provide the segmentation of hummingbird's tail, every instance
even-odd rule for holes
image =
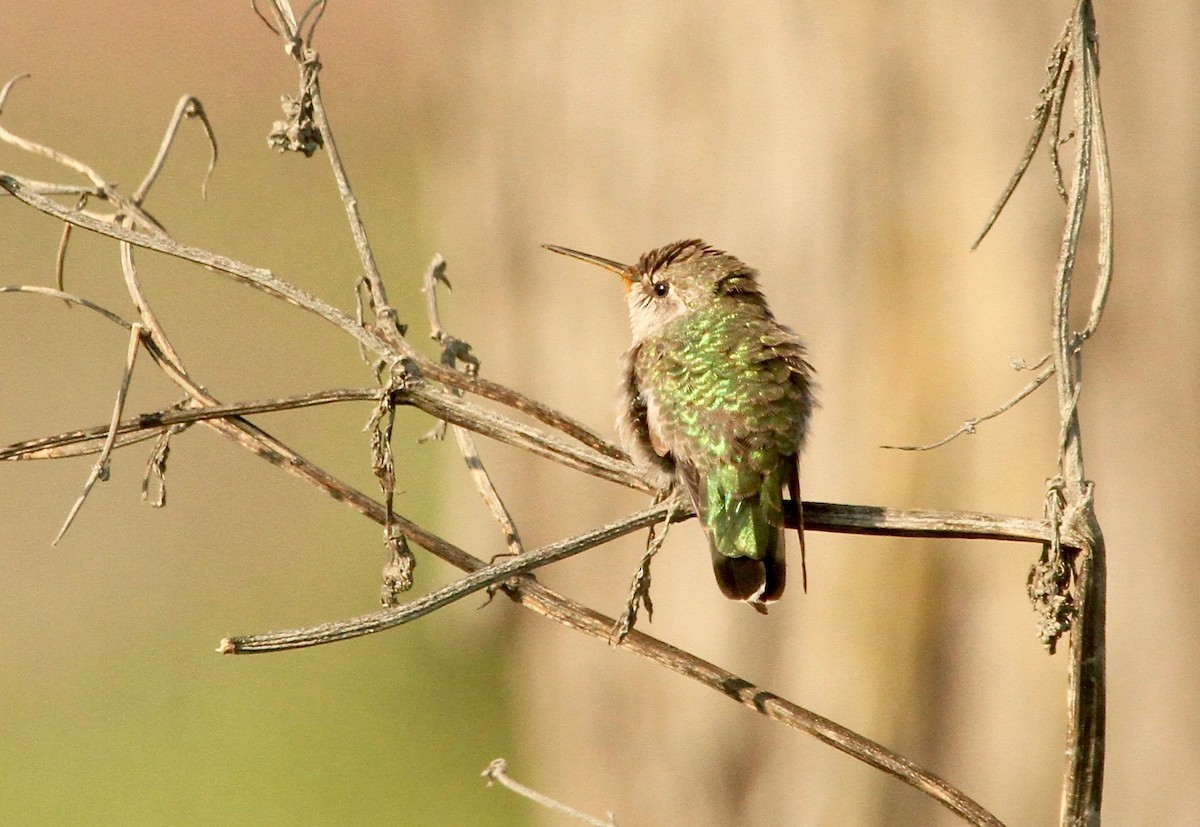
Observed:
[[[762,548],[763,557],[759,559],[747,557],[731,557],[722,552],[710,535],[710,548],[715,577],[723,594],[730,599],[748,602],[758,611],[765,614],[769,603],[776,601],[782,596],[786,583],[786,566],[784,533],[782,527],[771,532],[772,536]]]
[[[765,613],[767,604],[778,600],[783,594],[786,583],[786,564],[782,491],[788,469],[785,465],[769,471],[765,475],[732,465],[713,470],[703,480],[693,467],[682,467],[682,476],[709,540],[715,578],[723,594],[730,599],[748,602],[757,610]]]

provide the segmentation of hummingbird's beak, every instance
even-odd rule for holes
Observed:
[[[555,245],[542,245],[547,250],[601,267],[619,275],[627,282],[631,282],[630,268],[623,264],[595,255]]]

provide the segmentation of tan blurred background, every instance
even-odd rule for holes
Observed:
[[[1001,402],[1026,380],[1006,363],[1046,352],[1051,275],[1062,213],[1043,155],[981,251],[967,249],[1024,144],[1045,58],[1069,9],[1069,2],[731,3],[388,3],[332,1],[318,33],[328,105],[382,268],[415,339],[424,340],[417,277],[435,250],[450,260],[446,326],[475,345],[487,376],[538,396],[610,434],[617,358],[629,338],[616,284],[538,249],[552,241],[624,260],[675,238],[700,236],[758,266],[777,315],[808,340],[822,395],[803,472],[810,499],[1039,515],[1044,481],[1054,471],[1055,413],[1049,388],[973,436],[923,456],[881,451],[880,443],[929,441]],[[145,446],[123,451],[60,546],[48,545],[87,474],[90,459],[0,467],[0,824],[564,824],[477,777],[492,757],[509,757],[514,775],[593,814],[614,810],[623,825],[917,825],[958,823],[921,794],[679,678],[508,605],[470,600],[401,630],[316,651],[233,659],[212,654],[221,636],[318,622],[372,610],[382,558],[377,527],[198,427],[174,443],[165,511],[137,502]],[[1087,351],[1083,422],[1088,465],[1110,550],[1108,824],[1182,824],[1199,809],[1196,559],[1190,529],[1200,490],[1197,143],[1200,9],[1182,0],[1149,6],[1100,2],[1097,9],[1117,205],[1117,277],[1103,328]],[[723,600],[714,586],[697,526],[677,527],[655,566],[653,633],[884,743],[943,775],[1013,826],[1055,824],[1063,743],[1066,657],[1041,650],[1023,588],[1034,547],[812,535],[809,595],[794,591],[767,619]],[[271,269],[349,310],[357,265],[324,158],[277,157],[264,140],[296,73],[247,4],[0,3],[0,75],[34,74],[11,93],[3,124],[87,160],[128,193],[136,187],[179,95],[198,94],[217,128],[222,157],[205,203],[197,195],[206,149],[197,130],[187,129],[148,204],[176,237]],[[371,382],[351,343],[323,324],[200,270],[143,254],[145,286],[191,369],[227,401]],[[97,317],[41,298],[0,299],[0,444],[107,420],[126,337]],[[628,513],[645,498],[486,443],[483,454],[532,546]],[[396,432],[402,512],[486,557],[503,549],[450,444],[413,446],[429,421],[408,413]],[[260,423],[353,484],[372,491],[363,405],[265,417]],[[543,581],[609,613],[619,611],[643,541],[631,537],[543,573]],[[0,283],[50,283],[59,228],[8,200],[1,204]],[[113,245],[76,235],[68,268],[68,288],[131,315]],[[130,404],[147,410],[175,402],[176,392],[142,363]],[[0,146],[0,170],[70,181],[52,167]],[[445,583],[453,573],[421,553],[418,587]]]

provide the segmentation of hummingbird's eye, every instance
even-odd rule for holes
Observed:
[[[655,296],[660,298],[666,296],[669,291],[669,283],[660,281],[654,283],[652,289]]]

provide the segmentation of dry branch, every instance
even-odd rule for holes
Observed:
[[[168,436],[198,421],[385,526],[388,542],[413,542],[469,573],[455,583],[399,606],[361,617],[292,631],[226,639],[221,652],[259,652],[315,645],[367,634],[406,623],[482,589],[500,586],[514,601],[571,628],[608,641],[614,621],[538,584],[532,570],[658,522],[692,517],[686,506],[659,504],[583,534],[488,565],[392,509],[389,481],[391,419],[397,406],[410,406],[453,425],[475,481],[514,551],[522,551],[516,531],[476,453],[470,432],[481,434],[602,479],[642,491],[652,491],[623,451],[576,421],[516,391],[457,367],[470,348],[444,333],[436,313],[436,260],[427,279],[431,327],[443,350],[442,362],[427,359],[413,349],[387,295],[320,93],[320,60],[312,47],[313,33],[325,10],[325,0],[315,0],[298,20],[286,0],[271,0],[271,21],[255,6],[256,13],[283,40],[301,75],[295,110],[312,122],[284,125],[304,153],[325,148],[358,254],[373,320],[357,319],[264,269],[174,241],[141,205],[164,166],[180,123],[189,116],[202,119],[216,158],[216,143],[198,100],[182,98],[144,180],[132,198],[122,198],[97,170],[62,153],[0,129],[0,140],[56,162],[88,179],[87,185],[40,182],[0,173],[0,187],[20,201],[64,223],[58,271],[74,226],[118,240],[121,267],[138,323],[62,290],[34,287],[0,288],[0,292],[37,293],[87,307],[131,331],[130,355],[113,419],[106,425],[0,447],[0,460],[34,459],[100,452],[92,476],[100,478],[114,448],[150,438],[161,440],[151,463],[162,479]],[[1098,820],[1103,752],[1104,556],[1083,464],[1078,418],[1080,348],[1099,323],[1112,273],[1111,184],[1098,94],[1094,28],[1089,1],[1082,0],[1051,56],[1030,144],[980,237],[991,227],[1019,183],[1048,127],[1051,158],[1058,179],[1061,118],[1068,85],[1075,81],[1076,161],[1070,188],[1063,187],[1069,213],[1058,270],[1053,358],[1027,387],[994,412],[966,423],[950,438],[1006,411],[1054,375],[1059,393],[1062,435],[1059,492],[1044,520],[975,513],[922,511],[805,502],[807,529],[893,536],[999,539],[1039,543],[1068,564],[1078,612],[1072,643],[1070,734],[1062,823],[1083,825]],[[386,387],[334,390],[286,398],[222,405],[186,368],[141,290],[132,251],[136,246],[188,260],[292,304],[340,328],[371,358],[386,367]],[[774,720],[811,735],[920,789],[973,825],[1000,825],[994,816],[946,782],[879,745],[694,656],[628,628],[617,645],[712,688]],[[251,415],[343,401],[371,401],[377,410],[377,463],[385,500],[383,504],[342,482],[245,418]],[[1091,163],[1094,158],[1101,211],[1100,275],[1087,326],[1073,335],[1067,325],[1071,282]],[[185,404],[120,420],[124,392],[139,341],[164,372],[189,395]],[[549,432],[461,398],[465,391],[537,419]],[[106,216],[85,211],[84,196],[101,198],[114,212]],[[45,197],[51,193],[80,196],[74,210]],[[1,109],[17,78],[0,89]],[[790,523],[796,520],[796,503],[788,503]]]

